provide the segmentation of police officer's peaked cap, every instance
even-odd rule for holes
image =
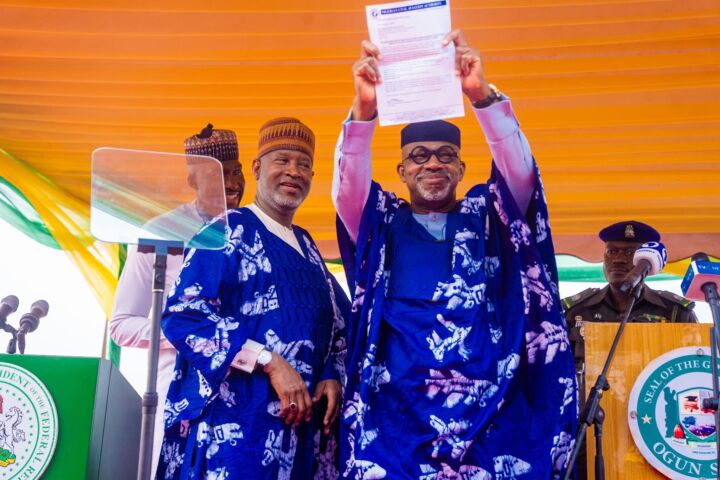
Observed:
[[[644,243],[654,241],[660,241],[660,233],[652,227],[644,223],[632,220],[628,220],[610,225],[602,229],[599,233],[599,237],[603,242],[614,241],[622,241]]]

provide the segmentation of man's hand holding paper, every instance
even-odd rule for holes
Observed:
[[[485,99],[492,93],[490,86],[485,80],[481,57],[479,51],[469,46],[460,30],[452,30],[443,40],[442,45],[446,46],[452,43],[455,47],[455,73],[460,78],[462,90],[472,103]]]
[[[366,7],[369,35],[373,46],[382,57],[374,55],[382,82],[377,84],[377,98],[380,126],[445,118],[464,116],[464,111],[459,79],[455,74],[454,43],[442,43],[451,29],[449,5],[446,0],[428,2],[408,1]]]

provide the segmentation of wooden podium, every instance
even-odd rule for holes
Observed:
[[[709,353],[711,324],[674,324],[628,323],[624,331],[608,374],[611,389],[604,393],[601,404],[606,414],[603,431],[603,453],[607,480],[622,479],[660,479],[667,478],[646,462],[634,443],[628,424],[628,412],[629,396],[637,377],[648,363],[667,352],[681,347],[706,346]],[[586,367],[586,390],[592,388],[603,366],[618,328],[618,323],[588,323],[584,324]],[[589,427],[587,435],[587,470],[589,479],[594,479],[595,440],[593,430]]]

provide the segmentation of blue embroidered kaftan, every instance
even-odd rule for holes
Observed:
[[[182,271],[168,300],[162,324],[165,336],[178,350],[175,378],[170,387],[165,410],[165,433],[157,479],[272,479],[297,480],[337,478],[336,456],[337,438],[321,439],[322,416],[316,411],[310,424],[302,423],[296,427],[287,426],[279,416],[280,402],[265,373],[250,374],[230,368],[230,363],[248,338],[264,343],[267,348],[284,357],[303,376],[311,397],[318,382],[331,377],[342,381],[344,348],[342,311],[348,311],[349,303],[341,289],[327,270],[314,243],[307,232],[296,226],[294,230],[305,257],[267,230],[251,210],[244,208],[228,213],[229,243],[224,251],[188,250]]]
[[[338,236],[353,300],[348,327],[347,384],[341,422],[341,477],[359,479],[557,479],[563,471],[574,441],[577,413],[575,376],[557,289],[557,272],[539,173],[527,215],[522,216],[500,173],[494,168],[489,184],[475,186],[447,217],[446,241],[435,240],[413,217],[408,205],[373,182],[363,213],[356,247],[338,218]]]

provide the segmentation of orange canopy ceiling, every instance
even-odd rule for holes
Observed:
[[[333,147],[353,94],[350,69],[366,31],[363,1],[267,0],[262,2],[165,0],[148,1],[0,0],[0,147],[80,201],[79,214],[88,216],[90,152],[100,146],[181,152],[183,139],[209,123],[237,131],[246,172],[255,152],[258,127],[271,116],[297,116],[313,128],[317,137],[314,189],[295,219],[318,239],[327,258],[336,257],[333,208],[330,199]],[[483,55],[488,79],[510,96],[542,170],[558,252],[598,261],[602,250],[595,233],[608,223],[631,218],[651,223],[662,232],[672,258],[683,258],[701,249],[720,257],[720,2],[716,0],[668,1],[498,0],[451,0],[453,23]],[[399,153],[399,127],[378,128],[374,140],[374,175],[387,190],[404,191],[394,172]],[[488,178],[490,157],[480,130],[471,115],[456,121],[464,131],[463,155],[470,168],[461,191]],[[244,201],[251,201],[255,184],[251,180]]]

